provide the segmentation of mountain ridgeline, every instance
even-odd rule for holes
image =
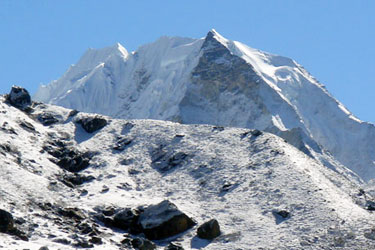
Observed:
[[[198,39],[171,37],[162,37],[153,43],[142,46],[137,51],[130,53],[119,44],[106,48],[97,50],[91,49],[87,51],[76,65],[71,66],[61,78],[45,86],[41,86],[33,99],[86,112],[105,114],[114,118],[133,119],[152,119],[173,121],[185,124],[207,124],[264,130],[279,136],[309,156],[317,160],[326,166],[337,171],[345,167],[353,171],[352,176],[357,175],[365,181],[375,178],[375,128],[372,124],[360,121],[338,101],[328,93],[326,89],[300,65],[291,59],[253,49],[239,42],[226,39],[212,29],[205,38]]]

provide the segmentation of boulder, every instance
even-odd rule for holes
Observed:
[[[137,222],[138,218],[139,217],[138,212],[133,209],[127,208],[125,208],[116,213],[113,219],[113,226],[124,230],[128,230],[133,227],[134,227]]]
[[[196,223],[190,218],[176,207],[176,205],[167,200],[161,201],[161,203],[147,207],[139,216],[138,222],[141,227],[144,234],[148,239],[153,240],[158,240],[170,237],[176,235],[185,231],[193,227]]]
[[[198,228],[197,233],[198,237],[203,239],[207,239],[211,240],[217,237],[221,234],[220,227],[218,221],[215,219],[211,219],[211,220],[204,223]]]
[[[86,132],[91,133],[101,129],[107,125],[107,120],[97,115],[97,116],[90,117],[86,117],[79,120],[78,123],[80,123],[82,127]]]
[[[140,237],[134,237],[128,234],[125,234],[125,239],[121,241],[122,244],[127,246],[129,249],[146,250],[152,250],[156,249],[156,245],[152,242],[144,238]]]
[[[4,210],[0,209],[0,232],[3,233],[9,233],[12,229],[13,231],[14,225],[14,220],[12,215],[8,212]]]
[[[8,96],[8,100],[11,105],[22,110],[28,108],[31,104],[31,98],[29,92],[25,89],[21,87],[17,86],[12,86],[12,88],[10,93]]]

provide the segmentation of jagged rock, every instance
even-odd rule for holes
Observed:
[[[9,233],[12,229],[13,231],[14,225],[14,220],[12,215],[8,212],[4,210],[0,209],[0,232],[5,233]]]
[[[107,120],[102,117],[98,116],[93,116],[95,117],[86,117],[79,120],[78,123],[80,123],[82,127],[86,132],[91,133],[92,133],[100,129],[101,129],[107,125]]]
[[[20,121],[19,123],[20,127],[26,130],[27,131],[32,132],[36,132],[35,128],[31,123],[24,121]]]
[[[40,250],[48,250],[50,249],[46,246],[43,246],[38,249]]]
[[[63,216],[77,221],[81,221],[86,218],[86,217],[82,211],[78,208],[59,208],[58,211],[59,214]]]
[[[155,149],[151,152],[152,160],[152,166],[159,171],[163,173],[164,173],[175,168],[175,167],[183,165],[188,159],[189,155],[183,152],[176,152],[176,153],[171,150],[169,151],[166,147],[162,145]]]
[[[22,110],[26,109],[27,108],[31,105],[31,98],[28,91],[24,88],[17,86],[12,86],[12,88],[10,93],[8,96],[8,100],[11,105]]]
[[[46,126],[52,125],[61,121],[62,119],[61,117],[55,114],[51,113],[42,113],[38,115],[37,118],[39,122]]]
[[[165,250],[184,250],[184,249],[180,244],[176,243],[170,243],[169,245],[165,247]]]
[[[76,173],[88,167],[93,154],[92,152],[88,152],[82,153],[72,147],[68,147],[65,143],[59,140],[55,140],[50,142],[42,148],[51,155],[58,159],[53,162],[60,167],[70,172]]]
[[[215,219],[211,219],[211,220],[204,223],[197,229],[197,234],[199,238],[212,240],[213,239],[217,237],[221,234],[220,227],[218,221]]]
[[[85,175],[77,173],[72,173],[74,174],[65,174],[60,178],[61,182],[68,186],[72,188],[76,186],[81,185],[85,183],[91,182],[91,181],[95,180],[95,177],[91,175]]]
[[[141,227],[143,232],[148,239],[153,240],[157,240],[162,239],[176,235],[185,231],[193,227],[196,223],[190,218],[185,214],[179,210],[174,204],[167,200],[161,201],[161,203],[147,207],[140,215],[138,222]]]

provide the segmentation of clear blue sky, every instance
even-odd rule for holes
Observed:
[[[8,93],[12,84],[23,85],[33,94],[41,83],[45,84],[60,77],[67,69],[70,64],[75,64],[87,48],[101,48],[119,42],[130,51],[136,50],[140,45],[154,41],[162,35],[201,38],[213,27],[226,38],[240,41],[252,47],[273,53],[291,57],[301,64],[321,82],[326,85],[327,89],[350,110],[362,120],[375,122],[375,81],[373,77],[375,70],[375,0],[269,0],[265,1],[253,0],[191,0],[187,1],[167,0],[138,0],[134,1],[118,0],[66,0],[62,1],[46,0],[0,0],[0,93]]]

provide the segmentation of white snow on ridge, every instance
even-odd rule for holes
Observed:
[[[362,207],[365,197],[357,195],[362,184],[350,176],[350,171],[343,167],[341,174],[331,170],[274,135],[265,132],[254,137],[249,129],[233,128],[220,129],[210,125],[182,125],[177,123],[151,120],[119,120],[106,117],[109,122],[104,128],[92,134],[86,133],[75,121],[90,114],[79,113],[75,118],[69,117],[71,111],[60,107],[41,104],[34,106],[30,116],[10,106],[0,100],[1,145],[8,144],[19,153],[6,152],[0,146],[0,180],[1,208],[12,212],[16,217],[25,219],[26,227],[35,223],[39,225],[31,230],[29,242],[17,240],[5,234],[0,234],[0,246],[14,249],[48,247],[52,249],[76,249],[72,246],[60,244],[52,240],[64,238],[74,242],[74,238],[67,229],[62,230],[64,221],[57,223],[52,219],[54,215],[41,209],[38,204],[47,202],[63,207],[78,207],[88,214],[93,213],[96,206],[108,206],[131,207],[154,204],[166,199],[171,200],[180,209],[201,224],[211,218],[216,218],[220,223],[223,235],[210,243],[196,237],[196,228],[178,236],[175,240],[181,243],[185,249],[245,249],[254,248],[273,249],[323,249],[327,247],[342,249],[371,249],[375,243],[363,236],[374,224],[374,215]],[[58,178],[64,171],[50,160],[51,155],[40,150],[51,140],[62,140],[78,149],[100,152],[90,162],[90,166],[81,173],[95,177],[94,181],[72,188],[65,186]],[[187,158],[166,172],[160,172],[151,159],[158,148],[165,153],[167,159],[179,152],[185,153]],[[123,232],[110,229],[100,225],[104,245],[95,245],[94,249],[119,249],[117,245],[123,238]],[[61,122],[46,127],[31,117],[43,113],[55,114],[62,118]],[[132,142],[122,151],[113,151],[113,145],[119,137],[131,138]],[[274,213],[281,210],[288,211],[291,216],[283,220]],[[25,122],[34,127],[35,131],[26,129],[20,125]],[[158,241],[158,249],[163,249],[166,241]],[[105,186],[107,191],[102,191]]]

